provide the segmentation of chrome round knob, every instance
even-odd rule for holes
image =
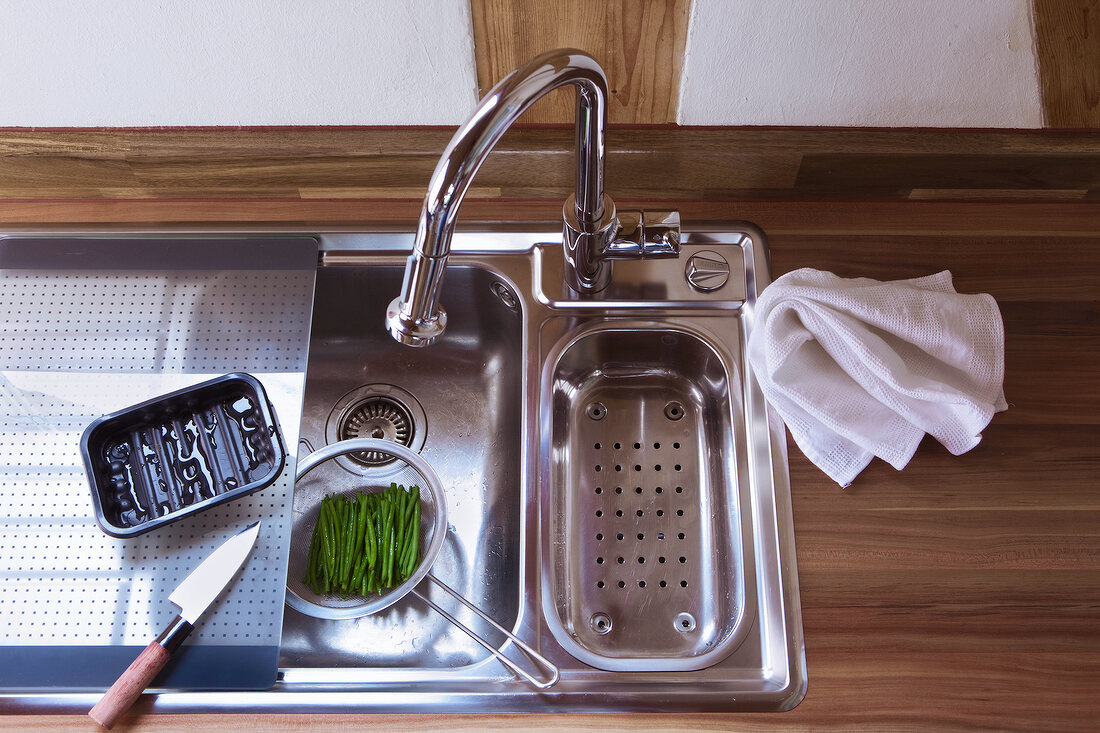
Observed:
[[[719,289],[727,283],[730,273],[730,267],[726,259],[717,253],[709,250],[704,250],[694,254],[689,258],[685,270],[685,276],[691,286],[696,290],[702,292],[709,292]]]

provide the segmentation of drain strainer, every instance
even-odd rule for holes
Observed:
[[[423,447],[426,429],[426,422],[424,412],[418,401],[408,392],[395,386],[386,384],[372,384],[356,388],[342,397],[331,411],[326,427],[326,442],[331,443],[352,438],[374,438],[392,441],[418,451]],[[344,468],[362,474],[394,463],[393,455],[380,451],[361,451],[338,457],[334,460]]]
[[[349,408],[340,425],[340,439],[368,438],[385,439],[407,447],[414,433],[411,415],[400,403],[387,397],[379,396],[370,396]],[[375,466],[388,464],[395,460],[395,456],[383,451],[362,451],[348,454],[351,459],[366,466]]]

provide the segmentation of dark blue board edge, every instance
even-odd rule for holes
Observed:
[[[292,270],[313,269],[317,268],[319,245],[317,238],[303,236],[275,236],[207,237],[160,235],[139,237],[22,236],[0,237],[0,269],[21,270],[49,269],[54,270]]]
[[[143,651],[143,646],[1,646],[0,651],[0,689],[42,692],[59,692],[65,690],[106,690]],[[156,677],[150,687],[177,690],[266,690],[273,686],[278,676],[278,646],[190,646],[185,644],[173,656],[166,667]]]

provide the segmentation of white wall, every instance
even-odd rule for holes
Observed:
[[[680,124],[696,125],[838,125],[851,126],[1038,127],[1042,124],[1040,90],[1028,0],[694,0],[681,88]]]
[[[0,126],[294,125],[298,124],[409,125],[461,123],[476,105],[476,80],[469,0],[0,0]],[[682,83],[680,117],[681,124],[1038,127],[1042,121],[1029,0],[694,0]]]
[[[457,124],[476,106],[477,96],[469,3],[453,0],[103,0],[0,0],[0,126],[105,126],[353,124],[386,125]]]

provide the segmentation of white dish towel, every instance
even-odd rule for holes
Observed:
[[[925,432],[932,435],[956,456],[976,446],[994,413],[1008,408],[1003,395],[1004,359],[1004,327],[996,301],[989,295],[956,294],[949,271],[915,279],[885,282],[863,278],[845,279],[828,272],[803,268],[780,277],[762,292],[755,306],[755,323],[748,342],[748,357],[767,401],[781,416],[804,454],[841,486],[848,486],[876,455],[900,470],[909,462]]]

